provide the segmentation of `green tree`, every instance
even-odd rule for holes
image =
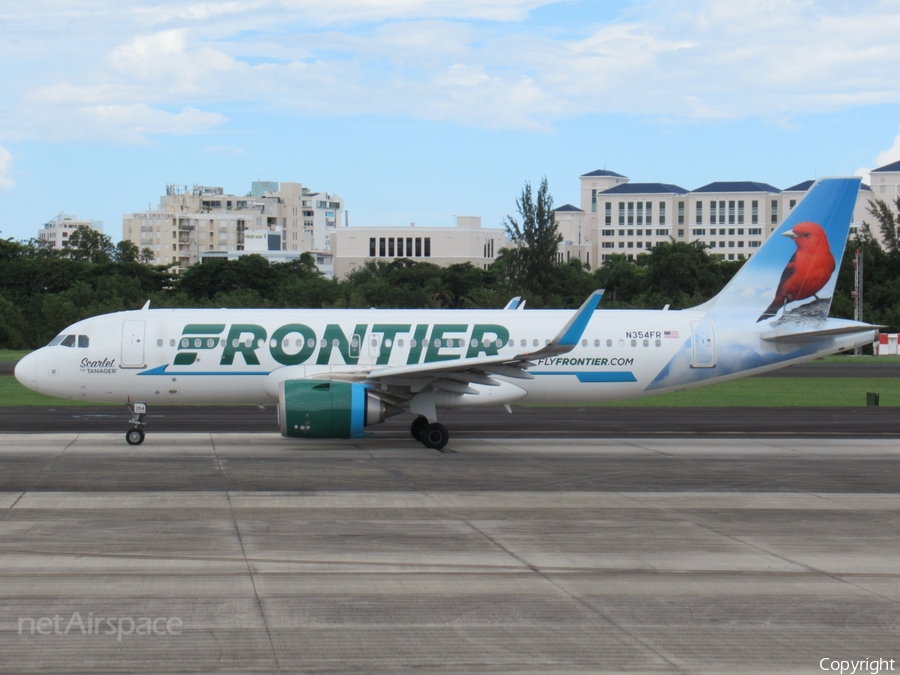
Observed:
[[[115,248],[115,262],[122,264],[132,264],[141,262],[141,253],[137,246],[131,241],[126,239],[119,242]]]
[[[505,273],[512,291],[545,296],[551,284],[557,262],[558,249],[562,240],[553,213],[553,200],[550,194],[547,179],[543,177],[535,199],[533,195],[531,183],[526,181],[521,196],[515,201],[521,222],[508,214],[505,221],[506,236],[514,246],[503,256]]]
[[[428,280],[423,289],[434,307],[439,308],[452,306],[455,299],[453,294],[448,284],[439,276],[434,276]]]
[[[68,239],[66,250],[68,257],[74,260],[88,261],[95,263],[108,263],[114,259],[116,250],[110,237],[89,227],[77,227]]]
[[[879,228],[882,234],[882,238],[885,244],[886,252],[891,256],[900,256],[900,222],[889,204],[883,200],[877,199],[869,201],[868,211],[874,217]],[[894,206],[900,213],[900,196],[894,200]]]

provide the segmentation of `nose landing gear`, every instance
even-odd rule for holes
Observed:
[[[146,423],[145,419],[147,412],[147,407],[145,403],[135,403],[134,406],[127,406],[133,417],[128,422],[135,426],[126,432],[126,442],[130,445],[140,445],[145,440],[145,433],[143,429]]]

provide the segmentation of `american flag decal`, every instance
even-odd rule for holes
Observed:
[[[675,339],[679,338],[679,332],[677,331],[664,331],[663,336],[664,334],[664,338],[675,338]]]

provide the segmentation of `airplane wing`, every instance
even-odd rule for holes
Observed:
[[[453,393],[478,394],[477,390],[467,386],[472,383],[496,387],[500,382],[492,379],[492,375],[520,379],[534,379],[527,370],[536,360],[567,353],[577,345],[604,293],[602,289],[592,293],[553,339],[543,347],[532,352],[524,352],[514,355],[482,357],[422,364],[376,368],[365,374],[365,381],[373,384],[408,385],[414,393],[428,386]]]

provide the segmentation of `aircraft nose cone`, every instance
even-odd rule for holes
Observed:
[[[31,388],[36,384],[37,366],[37,359],[34,354],[28,354],[16,364],[14,373],[17,380],[24,386]]]

